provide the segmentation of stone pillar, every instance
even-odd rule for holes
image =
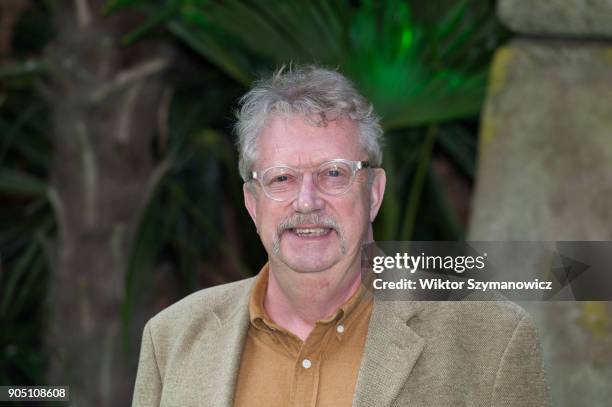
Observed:
[[[491,70],[488,95],[483,111],[477,184],[469,233],[470,240],[612,240],[612,0],[498,0],[498,14],[504,24],[516,33],[515,39],[497,51]],[[533,316],[540,330],[553,406],[608,405],[612,399],[612,303],[598,302],[522,303]]]

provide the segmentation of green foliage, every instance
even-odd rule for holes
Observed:
[[[9,195],[44,196],[46,191],[46,183],[30,175],[9,169],[0,169],[0,191]]]
[[[45,359],[41,341],[44,324],[44,314],[43,310],[48,277],[46,246],[48,236],[53,233],[55,223],[45,196],[39,192],[45,190],[44,183],[37,181],[35,187],[30,189],[19,185],[19,178],[15,177],[10,180],[16,183],[17,188],[9,188],[9,192],[17,191],[13,198],[2,197],[2,210],[0,216],[0,382],[4,385],[13,384],[44,383]],[[2,192],[7,191],[3,182]]]
[[[51,148],[46,136],[50,127],[48,104],[36,91],[38,81],[46,70],[46,64],[38,58],[51,34],[49,17],[46,5],[41,2],[27,10],[16,23],[13,34],[13,62],[0,67],[0,208],[0,316],[0,385],[44,384],[45,380],[46,357],[42,343],[45,315],[45,299],[49,274],[49,240],[55,233],[55,220],[47,198],[47,172],[51,157]]]
[[[149,11],[150,20],[158,24],[164,21],[171,32],[241,83],[248,84],[257,72],[288,63],[317,63],[338,68],[352,78],[369,99],[373,101],[387,129],[421,125],[477,115],[484,95],[489,56],[500,40],[500,31],[493,18],[492,1],[469,2],[460,1],[450,8],[444,9],[435,21],[414,21],[412,9],[435,7],[435,3],[425,6],[425,2],[389,0],[360,2],[356,7],[351,2],[336,0],[293,1],[271,0],[264,3],[256,1],[206,1],[200,0],[166,1],[161,8],[158,1],[134,0],[129,4]],[[145,25],[126,37],[130,39],[143,34],[150,25]]]
[[[42,239],[43,229],[38,230],[39,236],[24,236],[23,232],[27,232],[26,226],[22,226],[19,231],[14,227],[2,232],[0,240],[5,248],[9,243],[13,245],[13,250],[3,251],[5,258],[1,259],[10,265],[2,272],[0,284],[0,360],[0,382],[4,385],[20,385],[24,383],[45,383],[44,376],[45,359],[40,341],[42,332],[44,314],[39,311],[45,296],[46,285],[45,258]],[[23,240],[22,244],[17,244],[9,238],[16,235]],[[3,215],[2,224],[7,222]],[[47,218],[47,225],[51,221]]]
[[[462,227],[451,209],[444,189],[431,170],[431,160],[434,154],[442,154],[452,160],[461,173],[471,181],[474,175],[475,147],[473,131],[460,130],[460,120],[477,118],[484,98],[489,59],[505,35],[495,21],[493,1],[434,1],[366,0],[358,2],[318,0],[302,1],[269,0],[264,3],[259,1],[167,0],[161,8],[158,0],[132,0],[128,2],[116,1],[116,6],[136,6],[145,11],[156,25],[164,22],[169,31],[238,82],[248,85],[258,74],[288,63],[316,63],[337,68],[351,78],[373,103],[388,134],[405,134],[408,128],[415,137],[388,137],[384,164],[390,179],[377,228],[377,237],[384,239],[419,239],[429,234],[420,227],[424,198],[441,212],[428,215],[446,220],[444,231],[436,238],[457,239],[463,236]],[[143,35],[153,25],[147,24],[125,37],[130,40]],[[442,125],[453,121],[453,126]]]
[[[54,220],[45,198],[14,198],[10,201],[6,198],[2,199],[2,210],[0,217],[0,383],[4,385],[13,384],[44,383],[45,356],[41,344],[45,313],[43,312],[48,278],[48,269],[46,247],[48,241],[47,236],[53,234]]]
[[[160,134],[154,145],[159,165],[155,184],[132,246],[126,277],[126,297],[122,314],[126,334],[136,307],[154,286],[153,271],[163,266],[172,271],[181,296],[202,286],[237,279],[256,272],[266,258],[242,201],[241,181],[237,173],[237,158],[230,130],[233,104],[255,78],[287,63],[316,63],[336,68],[350,77],[373,103],[386,128],[385,165],[388,181],[385,200],[374,231],[379,240],[411,240],[462,239],[464,232],[449,199],[444,183],[432,168],[432,160],[441,156],[451,161],[461,177],[471,183],[475,172],[475,127],[483,98],[490,55],[505,36],[494,21],[492,0],[474,1],[434,0],[430,1],[266,0],[110,0],[104,13],[121,13],[133,7],[143,13],[147,20],[125,36],[124,44],[132,43],[162,27],[200,57],[187,74],[177,71],[167,82],[172,89],[166,134]],[[14,64],[0,68],[0,242],[2,269],[0,292],[0,383],[43,383],[44,355],[42,351],[43,305],[57,227],[49,201],[48,170],[51,160],[49,103],[38,92],[46,87],[48,67],[42,50],[52,34],[49,7],[33,1],[34,6],[16,27]]]
[[[157,155],[165,170],[151,196],[134,242],[126,276],[126,297],[123,310],[124,333],[128,332],[134,308],[141,303],[146,292],[151,289],[151,272],[160,262],[171,269],[182,296],[201,287],[250,276],[263,264],[264,254],[254,229],[246,226],[252,222],[242,204],[242,183],[237,170],[237,155],[232,136],[227,130],[232,123],[228,113],[244,88],[205,64],[198,74],[186,78],[178,71],[169,114],[167,139],[159,137],[155,140]],[[126,337],[125,346],[130,341]]]

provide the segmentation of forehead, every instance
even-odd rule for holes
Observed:
[[[361,160],[366,159],[366,154],[359,140],[359,127],[355,121],[343,117],[329,121],[325,126],[317,124],[303,115],[272,115],[266,122],[257,141],[258,157],[258,166],[263,167],[281,164],[287,164],[303,167],[313,166],[332,159],[341,158],[353,160]]]

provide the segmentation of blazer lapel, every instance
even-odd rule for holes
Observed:
[[[220,406],[230,407],[233,403],[233,399],[238,371],[240,366],[241,357],[249,324],[248,301],[250,297],[250,290],[239,297],[238,301],[233,298],[228,300],[233,301],[213,313],[218,322],[218,329],[209,331],[200,341],[194,359],[196,370],[201,376],[196,379],[199,384],[198,403],[199,407]]]
[[[400,304],[392,302],[378,301],[375,298],[367,336],[363,358],[358,376],[353,403],[353,407],[382,407],[389,406],[396,397],[413,368],[424,347],[425,340],[413,331],[406,323],[416,314],[416,306],[414,302],[410,303],[404,302]]]

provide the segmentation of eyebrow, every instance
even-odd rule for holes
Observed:
[[[289,167],[302,170],[305,169],[315,169],[323,164],[337,160],[360,161],[369,161],[369,158],[359,159],[354,159],[343,157],[336,157],[332,158],[317,161],[317,163],[309,166],[305,166],[295,165],[287,163],[281,163],[264,166],[262,170],[273,167]]]

